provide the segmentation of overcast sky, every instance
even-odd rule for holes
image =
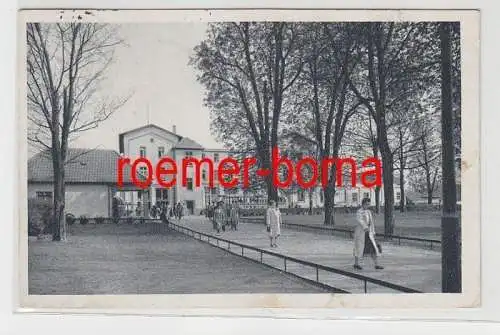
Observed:
[[[195,69],[187,64],[193,49],[205,36],[206,24],[193,23],[148,24],[132,24],[120,25],[120,34],[127,44],[116,50],[114,62],[109,68],[106,76],[107,80],[102,84],[102,90],[112,96],[126,96],[129,92],[135,91],[129,101],[118,111],[96,129],[85,132],[71,144],[72,147],[105,148],[118,150],[118,134],[125,131],[147,124],[149,111],[149,122],[169,130],[176,124],[178,134],[189,137],[207,148],[221,148],[223,144],[218,144],[210,134],[209,125],[209,112],[203,105],[204,89],[197,81]]]

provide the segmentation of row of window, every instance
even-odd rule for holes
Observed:
[[[165,149],[162,145],[158,148],[157,155],[158,153],[158,158],[161,158],[165,156]],[[139,150],[140,157],[146,157],[147,152],[145,146],[141,146]],[[194,156],[192,151],[186,151],[185,150],[184,155],[186,158],[190,158]],[[219,154],[215,152],[214,157],[214,162],[218,163],[219,159]],[[205,153],[202,153],[202,159],[205,158]]]
[[[145,180],[148,174],[148,171],[146,166],[140,166],[138,169],[140,176],[141,177]],[[202,170],[202,181],[207,181],[207,172],[206,170]],[[214,176],[217,176],[218,172],[218,170],[215,170],[214,172]],[[191,180],[192,183],[192,178],[187,178],[187,180]],[[215,183],[215,180],[214,181]]]
[[[298,201],[305,201],[305,191],[301,189],[299,189],[298,192]],[[352,202],[358,202],[358,193],[352,193]],[[396,192],[396,200],[400,202],[401,196],[400,192]],[[364,192],[363,194],[363,198],[370,198],[370,193],[368,192]],[[320,202],[324,202],[324,195],[322,191],[320,194]]]

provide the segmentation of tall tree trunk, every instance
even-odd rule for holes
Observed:
[[[442,162],[443,183],[442,188],[443,192],[443,213],[441,222],[442,240],[442,292],[447,293],[458,293],[462,292],[461,277],[461,229],[457,211],[457,193],[455,171],[455,155],[453,133],[453,113],[452,109],[451,66],[450,23],[440,23],[441,55],[441,87],[442,99],[441,118],[442,130],[441,134],[442,138],[443,157]]]
[[[394,219],[393,214],[394,210],[393,165],[393,155],[389,145],[387,133],[387,126],[385,109],[386,103],[386,91],[387,87],[386,83],[385,58],[385,53],[381,23],[372,23],[373,34],[368,40],[368,55],[369,75],[370,85],[375,102],[375,120],[377,131],[377,139],[383,165],[384,209],[384,235],[387,237],[393,235],[394,225]],[[375,53],[376,55],[376,64],[375,61]]]
[[[66,241],[66,225],[64,212],[65,210],[65,182],[64,167],[62,162],[60,156],[59,152],[53,154],[55,159],[53,159],[54,175],[54,182],[53,189],[54,191],[52,229],[53,241]]]
[[[403,171],[405,171],[401,169],[400,174],[399,183],[400,181],[400,212],[405,212],[406,208],[405,194],[404,185],[404,176]]]
[[[335,187],[330,184],[328,184],[326,188],[324,190],[324,224],[327,225],[334,226],[335,224]]]
[[[383,179],[384,195],[384,234],[386,238],[393,235],[394,229],[394,190],[393,161],[393,155],[388,142],[384,106],[380,104],[377,108],[378,121],[377,124],[377,137],[379,141],[379,145],[382,161],[382,165],[383,171],[382,175]]]
[[[404,157],[403,135],[403,134],[400,128],[399,133],[399,153],[400,169],[399,173],[400,193],[400,212],[405,212],[406,204],[405,200],[404,183],[405,158]]]
[[[380,186],[376,186],[375,191],[375,213],[379,214],[380,212]]]
[[[267,192],[268,202],[272,200],[273,201],[278,202],[278,193],[277,188],[273,181],[273,172],[274,174],[273,167],[271,162],[272,158],[269,152],[270,151],[265,151],[264,155],[266,155],[264,158],[263,167],[269,171],[271,171],[268,176],[265,177]]]
[[[273,183],[272,181],[272,178],[270,178],[268,179],[267,183],[267,187],[268,201],[274,200],[277,204],[278,202],[278,194],[277,189]]]
[[[394,229],[393,215],[394,207],[394,198],[393,179],[393,175],[391,169],[384,168],[383,171],[384,193],[384,235],[387,237],[393,235]],[[383,157],[383,165],[386,166],[392,165],[392,160],[389,156],[384,159]]]
[[[425,171],[426,175],[426,179],[427,197],[427,201],[428,205],[432,205],[433,189],[431,179],[430,170],[428,166],[427,165]]]
[[[376,186],[375,191],[375,213],[379,214],[380,212],[380,186]],[[377,138],[372,134],[370,139],[371,141],[373,156],[374,158],[378,158],[378,145]],[[372,132],[372,125],[371,121],[372,119],[369,115],[370,132]]]
[[[314,188],[310,188],[309,191],[309,215],[312,215],[313,213],[313,194]]]

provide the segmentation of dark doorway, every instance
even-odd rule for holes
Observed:
[[[186,201],[186,205],[188,214],[193,215],[194,213],[194,201],[190,200],[188,201]]]

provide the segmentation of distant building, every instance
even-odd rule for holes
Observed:
[[[368,188],[364,186],[359,179],[363,170],[358,167],[358,181],[355,187],[351,187],[351,176],[349,175],[344,176],[343,183],[344,186],[335,188],[334,207],[360,207],[362,199],[366,198],[370,198],[370,206],[376,206],[376,191],[375,187]],[[312,190],[297,189],[288,197],[290,207],[309,208],[311,201],[313,207],[324,207],[324,192],[323,188],[318,186]],[[394,183],[394,205],[399,205],[401,194],[398,183]],[[380,187],[379,196],[379,205],[384,206],[384,191],[383,187]]]
[[[99,216],[110,217],[112,213],[112,199],[116,191],[117,173],[116,165],[119,155],[116,151],[98,149],[94,150],[69,148],[68,157],[65,169],[66,192],[65,199],[65,211],[76,216],[84,215],[88,217],[95,217]],[[46,150],[37,154],[28,160],[28,197],[47,200],[51,200],[54,196],[53,191],[54,176],[50,152]],[[130,178],[126,177],[123,184],[133,187]]]

